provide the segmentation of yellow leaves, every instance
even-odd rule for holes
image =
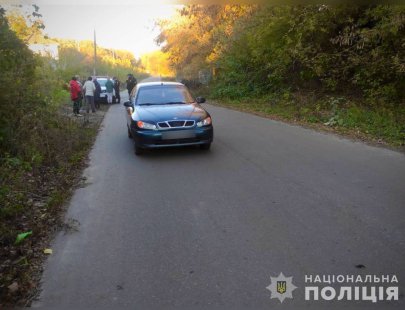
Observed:
[[[19,38],[26,43],[42,42],[47,39],[45,39],[42,31],[44,27],[42,20],[38,18],[40,14],[34,15],[28,14],[25,16],[20,13],[16,11],[12,11],[7,13],[7,19],[11,30],[14,31]]]
[[[216,45],[210,54],[207,56],[206,61],[209,63],[213,63],[217,61],[220,57],[222,52],[222,47],[218,45]]]
[[[126,73],[139,70],[139,69],[134,56],[131,52],[124,50],[109,49],[101,46],[97,46],[97,71],[101,74],[119,75],[122,80]],[[67,67],[75,68],[76,71],[80,71],[83,68],[92,68],[94,61],[93,54],[94,56],[94,48],[93,41],[87,40],[79,41],[58,39],[59,47],[59,57],[61,62],[65,63]]]
[[[164,45],[163,50],[168,53],[171,64],[177,71],[176,73],[185,77],[196,78],[200,70],[217,61],[223,50],[223,40],[232,35],[235,23],[240,18],[250,12],[254,6],[242,5],[190,5],[182,8],[178,13],[175,18],[168,20],[158,22],[161,32],[158,38],[158,42]]]
[[[141,58],[142,65],[144,66],[146,72],[152,75],[159,75],[168,77],[170,76],[174,76],[174,73],[170,65],[169,58],[170,55],[161,51],[155,51],[150,53],[142,55]]]
[[[53,254],[53,250],[49,248],[45,249],[44,248],[44,252],[43,250],[44,254],[48,254],[49,255]]]

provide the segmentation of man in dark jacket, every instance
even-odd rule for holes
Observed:
[[[96,88],[94,95],[94,99],[96,108],[99,109],[100,109],[100,96],[102,89],[101,91],[101,86],[99,82],[98,82],[96,78],[95,77],[93,81]]]
[[[120,103],[120,81],[117,79],[119,78],[113,77],[114,85],[115,98],[115,102]]]
[[[129,97],[130,97],[132,90],[136,85],[137,84],[137,80],[136,79],[132,74],[128,74],[128,78],[126,82],[127,86],[128,93]]]

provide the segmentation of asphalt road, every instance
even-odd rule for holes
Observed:
[[[84,172],[88,185],[75,191],[65,218],[77,220],[80,224],[77,232],[60,233],[53,242],[53,252],[45,267],[41,296],[33,308],[58,309],[192,309],[331,309],[379,309],[404,308],[405,254],[405,155],[388,150],[377,148],[275,121],[206,104],[206,108],[212,115],[215,128],[215,138],[210,152],[187,148],[148,152],[139,158],[134,155],[132,141],[127,138],[123,105],[113,105],[105,117],[101,130],[90,156],[90,165]],[[304,301],[304,275],[395,275],[399,278],[400,300],[388,302],[352,301]],[[298,287],[293,293],[293,299],[287,299],[281,304],[279,300],[270,298],[270,278],[280,274],[293,277],[292,282]]]

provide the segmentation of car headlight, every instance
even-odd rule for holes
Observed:
[[[212,122],[211,117],[208,117],[198,122],[197,123],[197,127],[199,127],[211,125]]]
[[[156,130],[157,129],[156,125],[140,121],[137,121],[136,123],[138,128],[153,130]]]

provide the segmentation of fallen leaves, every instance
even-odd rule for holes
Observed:
[[[14,293],[18,291],[19,287],[18,283],[17,282],[13,282],[12,284],[8,286],[8,289],[10,293]]]
[[[43,254],[48,254],[49,255],[53,254],[53,250],[48,248],[46,250],[45,248],[43,252],[45,253]]]

